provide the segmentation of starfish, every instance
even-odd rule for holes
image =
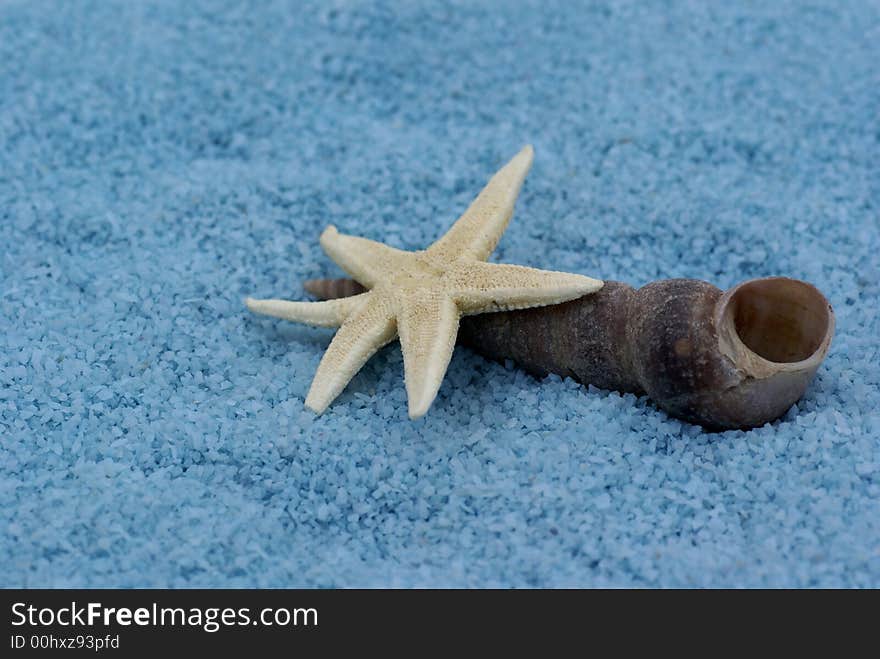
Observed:
[[[373,354],[399,336],[402,350],[409,416],[414,420],[425,414],[435,398],[445,374],[454,349],[460,318],[465,315],[550,305],[568,301],[599,290],[604,282],[580,275],[486,262],[508,225],[519,191],[533,160],[533,147],[527,146],[506,165],[498,171],[449,231],[425,250],[408,252],[369,239],[341,234],[332,224],[321,235],[320,244],[328,255],[368,291],[352,297],[318,302],[301,302],[272,299],[245,299],[246,305],[252,312],[317,326],[339,327],[320,363],[304,404],[320,415]]]

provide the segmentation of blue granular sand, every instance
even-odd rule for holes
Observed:
[[[0,585],[17,586],[880,586],[880,6],[873,2],[463,2],[459,3],[12,1],[0,7]],[[830,355],[804,399],[781,420],[754,431],[713,434],[670,418],[642,398],[601,391],[551,377],[543,382],[459,348],[432,410],[416,424],[407,419],[400,350],[396,343],[373,358],[325,415],[316,418],[302,401],[332,332],[249,315],[241,302],[246,294],[304,299],[303,279],[340,274],[316,241],[326,224],[406,249],[422,248],[446,230],[493,173],[526,143],[535,144],[536,160],[495,260],[642,284],[666,277],[699,277],[724,288],[749,278],[783,274],[816,283],[836,308],[838,330]]]

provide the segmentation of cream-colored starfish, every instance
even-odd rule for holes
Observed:
[[[601,289],[603,282],[579,275],[541,270],[521,266],[485,263],[509,223],[516,198],[533,159],[532,146],[527,146],[497,173],[451,229],[425,251],[406,252],[368,239],[341,234],[331,225],[323,233],[319,242],[331,259],[369,291],[352,297],[320,302],[297,302],[274,299],[258,300],[247,298],[246,305],[253,312],[313,325],[339,328],[320,363],[304,404],[321,414],[373,354],[396,337],[400,337],[410,418],[417,419],[426,413],[435,398],[451,358],[461,316],[561,303]]]

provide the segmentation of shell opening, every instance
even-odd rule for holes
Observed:
[[[732,315],[734,328],[742,343],[765,360],[777,363],[795,363],[810,359],[823,344],[829,332],[829,325],[832,321],[827,301],[819,291],[811,285],[797,280],[776,277],[751,281],[738,286],[730,298],[726,312]]]

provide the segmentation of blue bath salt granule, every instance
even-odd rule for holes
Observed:
[[[519,1],[507,3],[251,2],[4,2],[0,10],[0,402],[0,586],[79,587],[663,586],[880,587],[880,162],[879,7],[865,2],[690,3]],[[777,421],[757,429],[713,434],[664,414],[643,397],[600,390],[554,376],[541,380],[458,348],[432,410],[418,423],[408,420],[400,348],[394,343],[372,358],[322,417],[305,410],[303,400],[332,332],[254,316],[243,307],[244,296],[305,299],[304,279],[343,276],[317,244],[326,225],[408,250],[424,248],[445,232],[497,169],[529,142],[537,153],[512,221],[491,259],[635,284],[671,277],[702,278],[724,289],[746,279],[781,274],[816,284],[833,304],[838,329],[828,357],[803,399]]]

